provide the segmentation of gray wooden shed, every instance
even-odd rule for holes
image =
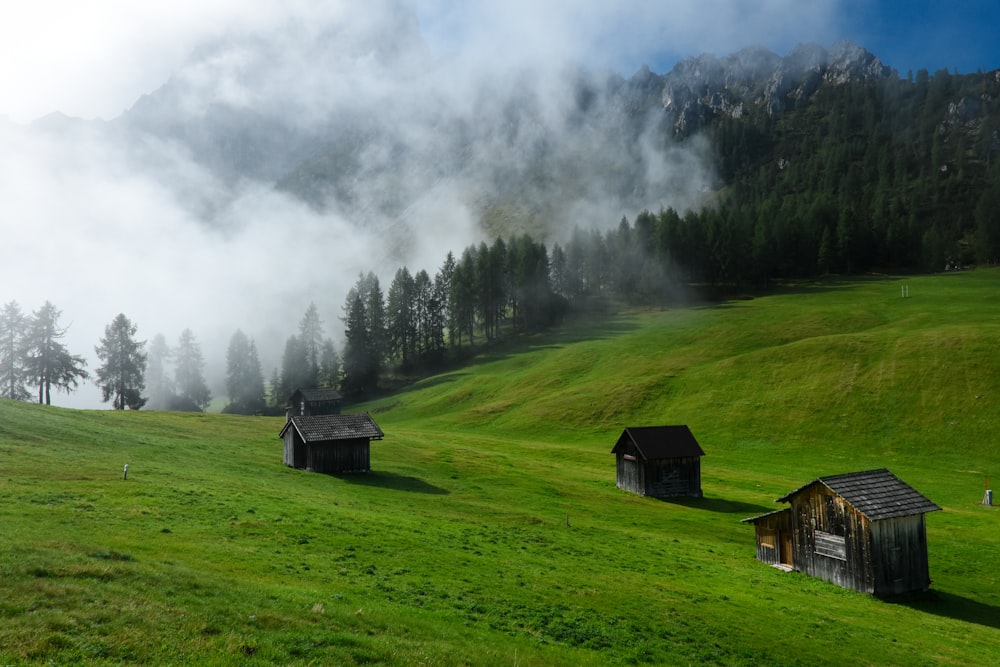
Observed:
[[[662,426],[632,427],[624,429],[612,451],[616,456],[616,487],[641,495],[660,498],[677,497],[702,497],[700,469],[700,460],[704,452],[686,424]]]
[[[778,567],[802,572],[841,586],[881,597],[928,589],[930,585],[925,518],[925,513],[942,509],[886,469],[879,469],[818,478],[776,500],[789,503],[788,508],[742,520],[755,525],[758,560]]]
[[[382,440],[384,433],[370,416],[366,414],[307,415],[290,416],[280,434],[284,444],[284,463],[290,467],[329,474],[370,472],[370,440]]]
[[[338,414],[341,412],[342,396],[336,389],[328,388],[300,389],[295,391],[289,399],[286,414],[286,418],[296,415],[302,416],[311,415]]]

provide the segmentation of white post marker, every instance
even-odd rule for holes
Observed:
[[[124,466],[123,477],[124,480],[127,480],[128,468],[129,467],[128,464],[125,464]]]

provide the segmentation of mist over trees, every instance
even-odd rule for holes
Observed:
[[[335,387],[355,399],[460,362],[479,347],[564,321],[566,313],[618,306],[662,306],[680,302],[693,291],[714,296],[766,289],[785,281],[835,274],[940,271],[1000,262],[1000,82],[997,73],[962,75],[921,71],[907,76],[823,81],[798,98],[788,94],[780,106],[744,106],[738,116],[729,108],[705,109],[685,126],[668,114],[656,87],[638,88],[656,77],[621,83],[621,90],[634,92],[626,115],[644,137],[680,148],[699,141],[717,178],[694,209],[588,211],[578,226],[554,228],[552,220],[573,219],[577,210],[564,203],[554,183],[548,206],[526,211],[498,197],[472,226],[505,231],[463,247],[449,248],[438,239],[441,229],[411,230],[423,247],[437,247],[445,255],[439,266],[366,266],[340,304],[319,301],[339,285],[335,278],[303,299],[310,299],[300,320],[286,317],[289,336],[281,343],[269,336],[264,356],[275,367],[265,383],[255,341],[241,332],[253,323],[240,321],[225,356],[227,412],[279,411],[296,387]],[[0,396],[49,403],[52,388],[71,392],[88,377],[85,360],[65,349],[59,311],[49,303],[27,316],[13,300],[0,310]],[[211,400],[201,348],[188,329],[173,347],[159,334],[148,344],[144,380],[150,409],[205,409]],[[554,170],[541,158],[518,173],[545,176],[558,172],[560,187],[575,178],[572,169]],[[328,185],[331,177],[318,172],[303,182]],[[340,312],[336,322],[323,323],[319,313]],[[352,172],[337,176],[355,183]]]

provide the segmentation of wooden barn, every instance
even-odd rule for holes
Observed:
[[[617,487],[640,495],[660,498],[677,497],[702,497],[700,463],[704,452],[686,425],[672,425],[668,426],[632,427],[624,429],[612,451],[616,456],[616,469]]]
[[[288,418],[294,415],[304,416],[311,415],[319,415],[340,414],[341,410],[342,396],[337,390],[330,388],[320,388],[316,389],[297,389],[289,399],[286,414]]]
[[[841,586],[881,597],[926,590],[930,586],[925,521],[925,513],[942,509],[885,469],[880,469],[819,478],[775,501],[790,503],[788,508],[742,520],[756,526],[757,558],[776,567],[803,572]]]
[[[370,443],[372,439],[381,440],[384,434],[369,414],[335,414],[331,415],[296,415],[289,418],[280,434],[284,444],[284,463],[291,467],[329,474],[370,472]]]

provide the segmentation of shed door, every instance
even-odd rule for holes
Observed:
[[[627,490],[641,494],[645,493],[641,476],[641,470],[635,454],[627,449],[625,453],[621,456],[619,462],[621,467],[619,471],[618,487]]]
[[[792,536],[790,531],[779,531],[779,561],[782,565],[793,566],[792,547]]]

